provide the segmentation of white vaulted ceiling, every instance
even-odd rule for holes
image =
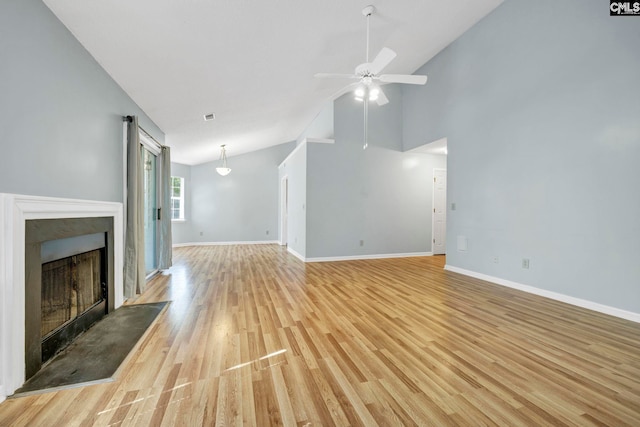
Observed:
[[[195,164],[218,159],[220,144],[226,144],[230,156],[294,140],[306,127],[330,97],[347,82],[315,79],[313,75],[319,72],[351,73],[358,64],[364,62],[366,21],[360,11],[373,0],[320,0],[316,2],[304,0],[108,0],[43,0],[47,5],[111,76],[166,134],[166,144],[172,146],[172,160],[180,163]],[[410,74],[500,4],[502,0],[378,0],[373,3],[377,10],[371,19],[371,56],[375,55],[384,45],[399,54],[384,72]],[[204,122],[203,114],[216,113],[216,121]],[[437,81],[429,80],[428,84],[438,85]]]

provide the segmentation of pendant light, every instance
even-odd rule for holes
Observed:
[[[225,144],[221,145],[221,153],[220,158],[222,161],[222,166],[216,168],[217,173],[221,175],[221,176],[225,176],[229,174],[232,170],[227,166],[227,162]]]

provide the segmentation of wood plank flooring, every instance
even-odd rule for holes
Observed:
[[[444,257],[431,257],[304,264],[276,245],[180,247],[174,251],[174,267],[151,282],[146,292],[133,303],[172,301],[124,365],[114,382],[14,399],[0,403],[0,426],[103,426],[112,425],[155,426],[244,425],[329,426],[464,425],[537,426],[640,425],[640,325],[444,271]]]

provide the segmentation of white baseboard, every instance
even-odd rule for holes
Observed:
[[[7,397],[5,393],[4,386],[2,385],[0,385],[0,405],[5,399],[6,401],[6,397]]]
[[[609,306],[594,302],[550,291],[492,276],[448,265],[445,265],[444,269],[450,271],[490,282],[492,283],[548,298],[591,310],[635,322],[640,323],[640,313],[636,313]]]
[[[300,254],[289,246],[287,246],[287,251],[303,262],[306,262],[305,257]]]
[[[241,241],[219,242],[198,242],[180,243],[174,244],[171,246],[175,248],[179,247],[200,246],[232,245],[249,245],[272,244],[279,244],[280,241],[274,240],[272,241]]]
[[[287,251],[303,262],[329,262],[340,261],[357,260],[378,259],[397,258],[414,257],[433,256],[432,252],[395,253],[387,254],[356,255],[352,256],[320,257],[306,258],[294,250],[289,246],[287,246]],[[277,244],[283,246],[280,241],[275,240],[273,241],[248,241],[226,242],[200,242],[180,243],[171,245],[173,248],[195,246],[233,245],[267,244]]]
[[[318,257],[306,258],[304,262],[327,262],[342,261],[359,260],[382,259],[395,258],[416,257],[431,256],[434,254],[431,252],[416,252],[412,253],[403,253],[381,254],[360,255],[348,256],[326,257]]]

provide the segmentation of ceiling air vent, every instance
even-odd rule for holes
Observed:
[[[210,113],[205,115],[204,116],[204,120],[207,121],[214,120],[215,118],[215,113]]]

